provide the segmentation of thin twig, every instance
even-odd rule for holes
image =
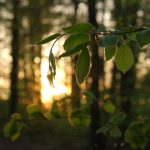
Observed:
[[[111,31],[97,32],[93,32],[93,34],[96,33],[94,34],[101,35],[107,35],[111,34],[120,35],[125,34],[132,33],[144,30],[147,30],[144,28],[138,28],[136,29],[135,29],[131,31],[123,31],[125,32],[121,31],[117,30],[118,31]]]
[[[54,46],[59,39],[65,35],[67,34],[63,34],[59,36],[54,42],[51,47],[50,52],[51,53]]]

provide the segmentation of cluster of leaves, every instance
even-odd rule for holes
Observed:
[[[42,110],[39,105],[37,105],[33,104],[28,106],[26,110],[29,116],[29,119],[23,119],[19,113],[14,113],[5,125],[4,124],[3,132],[5,136],[13,141],[17,140],[19,138],[24,127],[26,127],[26,122],[34,120],[38,121],[42,120],[49,121],[53,119],[61,119],[62,117],[58,108],[57,103],[58,102],[54,102],[52,108],[49,112],[45,113],[42,112]],[[131,122],[131,123],[126,130],[124,134],[124,136],[125,142],[130,144],[132,148],[137,148],[139,147],[143,149],[147,143],[148,141],[148,134],[150,130],[149,128],[150,124],[150,119],[148,118],[146,119],[141,119],[137,121]],[[105,108],[107,112],[112,114],[111,119],[104,125],[97,130],[97,134],[103,133],[103,134],[108,136],[114,139],[120,138],[122,136],[122,132],[120,128],[123,124],[126,118],[126,114],[122,112],[116,112],[115,109],[114,105],[110,102],[108,101],[106,104]],[[80,109],[76,109],[71,112],[66,118],[67,119],[68,117],[68,121],[72,126],[76,126],[82,123],[86,125],[88,125],[90,121],[89,110],[88,105],[83,105]],[[84,95],[88,98],[86,99],[91,103],[93,98],[95,98],[93,94],[89,91],[85,91]]]
[[[21,130],[22,132],[23,128],[27,126],[26,123],[26,122],[34,120],[50,120],[50,119],[58,117],[59,113],[57,109],[58,109],[57,106],[55,106],[51,109],[51,111],[45,114],[42,111],[42,110],[39,105],[31,104],[33,105],[29,105],[26,109],[27,112],[29,116],[29,118],[25,119],[23,119],[20,113],[16,113],[12,114],[10,118],[6,123],[4,126],[3,131],[5,137],[11,139],[13,141],[17,140],[20,136],[21,134]],[[53,104],[55,105],[55,103]]]
[[[97,134],[102,133],[109,136],[113,138],[117,138],[121,137],[122,133],[119,128],[119,127],[123,122],[125,120],[126,116],[123,112],[116,112],[115,114],[116,109],[115,105],[110,101],[109,100],[105,100],[107,101],[105,102],[103,107],[104,107],[105,112],[112,114],[113,114],[113,115],[109,121],[107,122],[109,123],[107,123],[99,129],[97,130]],[[97,99],[95,97],[90,91],[86,90],[84,93],[85,97],[86,95],[87,100],[92,102],[93,99]]]
[[[49,42],[55,39],[55,40],[50,50],[49,57],[49,72],[47,76],[51,84],[53,85],[53,81],[55,77],[56,73],[56,68],[55,57],[52,50],[55,43],[63,36],[67,36],[63,46],[65,51],[65,52],[60,55],[59,58],[70,56],[79,55],[78,59],[75,72],[77,81],[79,85],[83,83],[90,71],[91,63],[90,47],[91,47],[93,43],[97,44],[99,47],[104,48],[105,56],[106,61],[110,60],[113,58],[116,65],[119,70],[125,73],[130,69],[133,64],[134,60],[134,56],[132,51],[128,43],[132,41],[136,42],[138,44],[142,47],[150,42],[150,28],[128,27],[122,28],[118,30],[114,31],[99,31],[99,29],[96,30],[91,24],[87,23],[81,23],[68,27],[62,29],[64,33],[57,33],[49,36],[41,40],[36,43],[37,45],[41,45]],[[132,122],[129,126],[125,133],[125,142],[129,143],[134,148],[140,147],[143,148],[147,142],[147,137],[148,125],[142,122]],[[3,129],[4,135],[14,141],[20,136],[21,131],[25,125],[24,122],[28,120],[22,119],[21,114],[16,113],[11,116],[10,120],[6,123]],[[114,116],[109,120],[107,124],[100,128],[96,133],[103,133],[112,137],[113,138],[119,138],[122,134],[119,127],[125,119],[126,115],[121,112],[118,113],[114,114]],[[27,111],[31,119],[35,119],[40,118],[50,120],[53,118],[60,118],[61,116],[58,109],[57,104],[54,102],[53,106],[50,112],[44,114],[41,109],[38,105],[31,105],[27,107]],[[87,115],[86,111],[80,110],[75,110],[69,115],[69,119],[77,117],[81,119]],[[109,113],[115,113],[115,106],[111,102],[107,101],[104,106],[105,111]],[[91,92],[85,91],[85,96],[90,100],[95,99],[95,96]],[[71,124],[76,122],[72,121],[74,120],[69,120]]]
[[[115,114],[114,114],[110,120],[109,119],[108,123],[103,126],[99,129],[97,130],[97,134],[101,133],[105,133],[103,134],[108,135],[112,138],[117,138],[121,137],[122,133],[120,129],[119,128],[119,127],[123,122],[125,120],[126,116],[123,112],[119,112]]]
[[[75,126],[83,122],[87,124],[89,123],[89,119],[90,119],[86,110],[84,106],[80,109],[82,110],[74,110],[67,116],[62,116],[59,110],[57,102],[58,101],[54,101],[52,107],[50,111],[46,112],[46,113],[42,111],[41,107],[38,105],[32,104],[27,107],[26,110],[29,117],[25,119],[23,118],[22,117],[20,113],[16,113],[12,114],[10,118],[6,123],[3,128],[3,133],[6,138],[8,138],[13,141],[17,140],[20,137],[21,133],[22,130],[27,127],[27,124],[25,123],[32,121],[42,121],[40,120],[50,121],[53,119],[68,119],[68,123],[69,121],[70,125]]]
[[[56,39],[54,43],[51,48],[49,56],[49,66],[50,74],[48,74],[48,78],[51,84],[53,84],[53,80],[55,76],[56,72],[56,68],[54,55],[53,54],[52,49],[54,45],[57,41],[59,39],[66,34],[67,38],[63,45],[65,52],[60,55],[59,58],[70,56],[79,55],[75,71],[77,82],[79,85],[83,82],[88,75],[90,70],[91,64],[90,47],[92,43],[95,43],[100,47],[104,48],[106,61],[110,60],[113,58],[118,69],[124,73],[125,73],[130,69],[134,62],[134,56],[132,51],[128,43],[131,41],[134,41],[142,47],[150,42],[150,30],[149,28],[129,27],[125,27],[115,31],[99,31],[99,29],[96,30],[91,24],[87,23],[80,23],[75,25],[67,27],[62,29],[64,33],[63,34],[57,33],[53,35],[47,37],[36,43],[39,45],[44,44]]]
[[[22,131],[24,125],[21,115],[17,113],[14,113],[11,117],[9,121],[4,125],[3,132],[5,136],[5,137],[9,138],[13,141],[14,141],[20,136],[21,132],[21,129]]]
[[[57,33],[41,40],[36,44],[44,44],[53,40],[56,39],[50,51],[50,55],[49,60],[50,64],[49,71],[54,70],[54,74],[52,72],[48,77],[52,85],[54,75],[55,75],[56,71],[55,59],[52,52],[52,49],[57,40],[64,35],[68,36],[64,43],[63,47],[64,47],[65,52],[60,55],[59,58],[70,56],[78,55],[78,59],[75,72],[76,78],[79,85],[83,83],[90,71],[91,63],[90,47],[92,47],[93,43],[98,45],[99,47],[104,49],[104,56],[106,61],[113,59],[118,69],[124,73],[126,73],[132,66],[134,62],[134,57],[135,50],[130,48],[130,43],[133,41],[137,46],[142,48],[146,44],[150,43],[150,27],[141,28],[143,27],[124,27],[118,30],[114,31],[102,31],[99,29],[95,29],[91,24],[87,23],[80,23],[75,25],[67,27],[62,29],[64,33],[62,34]],[[118,138],[122,136],[122,132],[120,130],[119,126],[122,124],[126,117],[125,113],[118,112],[120,113],[115,113],[116,109],[111,101],[107,101],[104,105],[104,110],[109,113],[115,114],[109,121],[109,122],[98,130],[97,133],[103,133],[113,138]],[[125,142],[129,143],[133,148],[139,147],[143,148],[147,142],[147,130],[144,124],[133,122],[129,126],[125,133]],[[86,90],[84,94],[90,102],[96,97],[90,92]],[[80,117],[80,116],[84,115],[84,112],[80,110],[76,110],[71,113],[70,117],[71,116],[76,116]],[[72,119],[70,122],[73,123]]]
[[[129,126],[125,132],[125,142],[126,142],[130,144],[132,148],[137,149],[135,148],[140,148],[144,149],[149,139],[149,134],[148,136],[150,129],[150,120],[148,119],[142,119],[144,120],[140,120],[132,122]]]
[[[131,123],[126,130],[124,134],[124,136],[125,142],[130,144],[133,149],[140,148],[144,149],[146,144],[147,144],[149,138],[148,134],[150,130],[149,128],[150,124],[149,118],[144,120],[140,120],[132,122]],[[122,136],[122,133],[119,127],[125,121],[126,115],[124,113],[120,112],[118,113],[117,113],[113,116],[112,117],[108,122],[108,123],[103,126],[99,129],[97,130],[97,134],[102,133],[111,137],[112,138],[118,138]]]
[[[127,128],[124,132],[123,134],[122,129],[122,127],[124,123],[126,120],[126,114],[122,112],[117,112],[116,109],[115,105],[108,99],[104,104],[103,107],[105,111],[106,112],[110,114],[111,114],[111,116],[108,122],[106,123],[95,132],[98,134],[103,134],[110,137],[110,138],[114,139],[114,140],[124,136],[124,140],[125,142],[130,144],[130,145],[133,149],[140,148],[144,149],[146,144],[147,144],[149,138],[150,126],[150,119],[148,118],[144,119],[141,117],[136,121],[131,122]],[[97,99],[95,97],[90,91],[86,90],[84,93],[87,99],[91,104],[93,99]]]

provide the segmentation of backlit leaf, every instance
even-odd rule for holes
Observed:
[[[118,69],[124,73],[128,71],[131,67],[132,66],[134,61],[133,54],[131,50],[126,44],[122,44],[117,51],[116,55],[115,56],[115,63]]]
[[[91,24],[87,23],[80,23],[78,24],[64,28],[63,27],[63,31],[70,34],[71,32],[71,34],[74,33],[85,33],[89,32],[93,30],[93,26]]]
[[[55,77],[56,69],[55,58],[52,52],[50,52],[49,57],[49,61],[50,65],[52,68],[52,69]]]
[[[89,41],[90,39],[89,35],[87,34],[74,34],[70,36],[69,37],[65,42],[64,44],[64,48],[66,51],[77,46],[81,44]]]
[[[11,139],[13,141],[14,141],[19,138],[21,130],[23,129],[23,122],[20,120],[21,118],[22,117],[17,114],[13,114],[15,115],[11,116],[11,120],[10,120],[4,125],[3,130],[4,136]]]
[[[53,82],[54,78],[54,74],[52,73],[48,74],[47,73],[47,78],[49,81],[50,85],[53,85],[54,87]]]
[[[148,141],[148,139],[147,135],[146,130],[143,130],[143,128],[142,124],[141,124],[137,122],[134,122],[130,124],[130,125],[125,132],[125,142],[129,143],[130,144],[132,148],[139,148],[137,147],[144,149],[145,146]]]
[[[31,105],[30,105],[27,107],[27,111],[30,117],[36,118],[39,117],[43,117],[41,109],[38,105],[33,104]]]
[[[115,45],[107,47],[105,49],[105,55],[106,61],[111,60],[109,59],[113,59],[111,58],[115,55],[117,48],[117,46]]]
[[[140,31],[139,34],[138,32],[136,37],[141,46],[143,46],[149,43],[150,43],[150,29],[145,29],[147,30]]]
[[[117,113],[111,117],[111,120],[110,118],[109,123],[113,124],[118,125],[122,124],[126,117],[126,114],[122,112],[119,112]]]
[[[78,84],[84,83],[83,82],[88,75],[90,70],[90,56],[89,51],[86,47],[84,48],[83,49],[79,57],[77,62],[76,69],[75,73]]]
[[[108,47],[114,45],[116,45],[118,41],[119,37],[119,36],[111,34],[109,35],[104,36],[101,40],[100,40],[102,45],[100,46],[104,47]]]
[[[82,123],[86,124],[89,123],[90,119],[91,118],[87,118],[89,117],[87,113],[88,112],[83,111],[79,109],[75,109],[69,114],[68,119],[69,123],[73,126],[74,126],[78,125]]]
[[[111,102],[110,101],[106,101],[104,105],[104,110],[109,113],[114,113],[116,109],[115,105]]]
[[[21,120],[22,119],[21,114],[17,113],[15,113],[11,115],[11,118],[14,120]]]
[[[58,107],[56,102],[53,102],[52,108],[50,112],[53,117],[56,118],[60,118],[60,115]]]
[[[59,56],[59,58],[63,57],[70,56],[80,51],[85,47],[91,43],[89,42],[85,42],[87,43],[83,43],[72,48],[68,50]]]
[[[38,45],[44,44],[49,42],[55,39],[61,35],[60,33],[56,33],[56,34],[51,35],[35,43]]]

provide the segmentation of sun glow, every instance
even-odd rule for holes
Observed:
[[[57,67],[57,71],[55,80],[54,81],[54,87],[50,85],[50,84],[47,78],[48,69],[49,65],[48,67],[49,62],[48,61],[49,50],[46,46],[43,51],[43,56],[41,64],[41,87],[42,103],[45,104],[52,103],[53,99],[58,99],[62,96],[69,95],[71,93],[71,89],[66,84],[66,74],[64,68],[61,68],[62,65],[64,66],[62,63],[66,63],[61,61],[61,65],[58,65],[61,67]],[[56,44],[53,50],[54,52],[54,54],[56,54],[58,49],[58,45]]]

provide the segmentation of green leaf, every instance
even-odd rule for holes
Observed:
[[[69,37],[65,42],[64,45],[64,49],[67,51],[70,49],[75,47],[81,44],[89,41],[90,39],[89,35],[87,34],[74,34],[70,36]]]
[[[55,58],[52,52],[50,52],[49,57],[49,61],[50,65],[52,68],[54,75],[54,77],[56,73],[56,69]]]
[[[117,126],[113,126],[109,132],[109,136],[113,138],[117,138],[121,137],[122,134],[120,130]]]
[[[88,100],[90,100],[95,99],[95,98],[94,94],[90,91],[89,90],[85,90],[84,93],[84,94]]]
[[[90,116],[86,113],[88,112],[82,111],[79,109],[73,109],[73,111],[69,114],[68,119],[69,123],[73,126],[75,126],[81,124],[81,122],[85,124],[89,123],[89,120],[91,119],[85,117],[89,117]]]
[[[89,103],[87,101],[86,103],[82,103],[81,105],[81,109],[83,113],[87,116],[89,116],[90,106],[89,108]]]
[[[69,117],[80,118],[81,112],[82,111],[78,109],[74,109],[70,114]]]
[[[38,45],[44,44],[49,42],[55,39],[61,35],[60,33],[56,33],[56,34],[51,35],[35,43]]]
[[[5,137],[9,138],[13,141],[14,141],[19,138],[20,134],[21,131],[23,127],[23,123],[20,121],[16,121],[12,119],[13,120],[11,120],[4,125],[3,132]]]
[[[10,137],[12,141],[16,141],[20,136],[20,132],[16,132],[13,136]]]
[[[78,24],[64,28],[63,27],[63,31],[70,34],[77,33],[87,33],[93,30],[93,26],[91,24],[87,23],[80,23]]]
[[[136,41],[138,40],[136,38],[137,32],[132,32],[127,34],[126,35],[126,36],[129,40]]]
[[[126,117],[126,114],[122,112],[120,112],[116,113],[114,116],[113,115],[109,121],[109,123],[113,124],[118,125],[122,124]]]
[[[100,43],[101,41],[100,46],[104,47],[108,47],[114,45],[116,45],[118,41],[119,37],[119,36],[112,34],[108,35],[107,35],[103,37],[100,41]]]
[[[142,47],[145,45],[150,43],[150,29],[146,29],[147,30],[140,31],[139,34],[138,32],[136,37],[138,41]]]
[[[96,131],[97,134],[101,133],[105,133],[103,134],[108,135],[112,138],[117,138],[121,137],[122,134],[120,130],[117,126],[110,124],[106,124],[106,125],[102,127]]]
[[[113,59],[111,58],[115,55],[117,48],[117,46],[115,45],[107,47],[105,49],[105,55],[106,61],[111,60],[109,59]]]
[[[22,120],[21,114],[17,113],[15,113],[11,115],[11,118],[14,120]]]
[[[137,147],[144,149],[144,148],[148,141],[148,139],[147,135],[146,130],[143,130],[143,128],[142,124],[141,124],[137,122],[132,122],[125,132],[125,142],[126,142],[130,144],[132,148],[139,148]]]
[[[109,113],[114,113],[116,109],[115,105],[111,103],[113,102],[109,101],[106,101],[104,105],[104,110]]]
[[[15,121],[10,121],[8,122],[4,125],[3,132],[6,138],[7,136],[7,139],[10,135],[10,133],[15,133],[16,131],[16,129],[14,128],[12,128],[12,126],[14,122]]]
[[[58,107],[56,102],[54,102],[52,106],[52,108],[50,112],[53,117],[56,118],[60,118],[61,117],[59,111]]]
[[[133,54],[131,50],[126,44],[122,44],[117,51],[116,55],[115,56],[115,63],[118,69],[124,73],[128,71],[131,67],[132,66],[134,61]]]
[[[59,58],[63,57],[70,56],[78,52],[88,45],[90,44],[90,42],[87,42],[83,43],[72,48],[68,50],[59,56]]]
[[[97,134],[102,133],[106,134],[107,135],[113,126],[112,124],[107,124],[103,126],[96,131]]]
[[[50,85],[53,85],[54,87],[53,82],[55,78],[56,73],[56,69],[55,58],[52,52],[53,51],[50,51],[49,56],[49,71],[47,75],[47,79],[49,80]]]
[[[86,47],[84,48],[83,49],[78,59],[75,72],[76,78],[79,85],[82,83],[83,83],[83,82],[88,75],[90,70],[90,61],[91,63],[89,51]]]
[[[54,75],[53,73],[49,73],[51,74],[47,74],[47,78],[49,81],[50,85],[53,85]],[[51,66],[50,65],[50,67],[51,67]]]
[[[43,117],[43,115],[41,109],[38,105],[32,104],[33,105],[29,105],[27,108],[27,111],[30,117],[34,118]]]

